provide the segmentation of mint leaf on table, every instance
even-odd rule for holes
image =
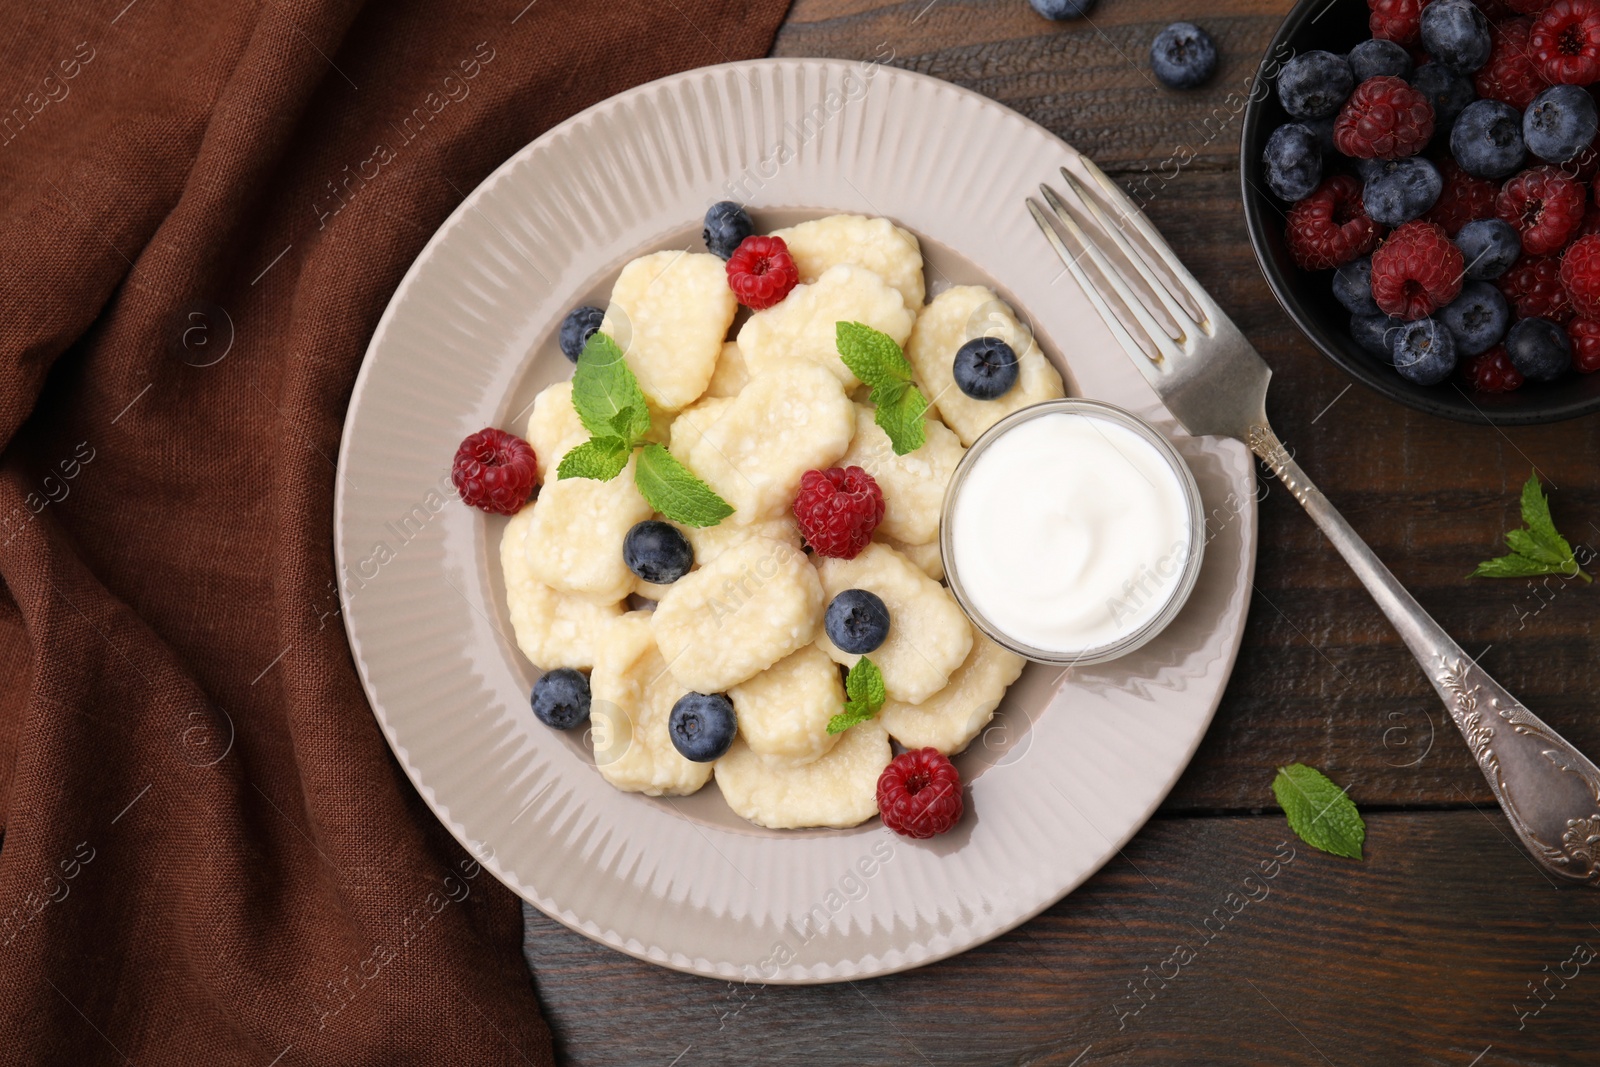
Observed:
[[[596,331],[589,339],[580,355],[573,377],[573,405],[584,427],[595,437],[618,437],[631,446],[650,429],[650,417],[645,396],[622,351],[608,335]]]
[[[1524,485],[1521,494],[1521,510],[1524,528],[1509,531],[1505,539],[1512,553],[1479,564],[1470,577],[1526,577],[1551,574],[1567,577],[1581,577],[1586,583],[1593,579],[1580,568],[1571,545],[1555,528],[1546,497],[1535,471]]]
[[[557,468],[557,479],[576,477],[607,481],[616,477],[626,465],[632,450],[626,442],[617,437],[594,437],[568,451]]]
[[[1279,768],[1271,787],[1291,829],[1306,843],[1320,850],[1353,859],[1361,859],[1366,827],[1354,804],[1343,790],[1319,771],[1302,763]]]
[[[849,670],[846,679],[846,689],[847,699],[842,712],[832,717],[827,726],[827,734],[835,735],[874,717],[886,702],[886,690],[880,670],[870,659],[863,657]]]
[[[845,365],[863,382],[871,388],[870,400],[876,408],[875,421],[886,433],[896,454],[903,455],[920,448],[926,440],[923,416],[930,404],[914,383],[912,368],[897,343],[886,334],[858,322],[841,321],[836,324],[836,346]]]
[[[641,452],[635,470],[635,482],[641,494],[653,509],[668,519],[692,527],[714,526],[735,510],[660,444],[647,444]]]

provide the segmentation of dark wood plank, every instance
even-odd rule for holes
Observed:
[[[1217,0],[1204,15],[1170,0],[1107,0],[1086,23],[1047,24],[1022,2],[798,0],[775,48],[778,54],[874,58],[965,85],[1014,107],[1094,156],[1140,195],[1155,223],[1275,368],[1270,410],[1280,434],[1325,491],[1431,612],[1510,689],[1587,751],[1600,753],[1600,724],[1592,696],[1600,687],[1593,622],[1600,588],[1464,578],[1516,521],[1516,490],[1534,466],[1555,486],[1554,513],[1572,538],[1600,549],[1600,419],[1515,429],[1465,426],[1407,410],[1352,383],[1313,349],[1274,302],[1248,247],[1237,187],[1237,141],[1243,92],[1287,3]],[[1324,767],[1365,803],[1445,805],[1493,800],[1420,671],[1354,578],[1291,499],[1269,487],[1261,512],[1257,590],[1238,667],[1214,726],[1168,803],[1168,810],[1238,810],[1271,803],[1267,785],[1272,766],[1297,759]],[[1173,93],[1151,84],[1145,67],[1148,42],[1162,25],[1179,18],[1198,19],[1216,36],[1224,60],[1214,83],[1193,93]],[[1196,159],[1163,183],[1163,163],[1188,149]]]
[[[1571,1064],[1592,1060],[1594,1012],[1600,1007],[1600,954],[1585,966],[1567,961],[1600,951],[1593,890],[1552,885],[1513,846],[1503,818],[1467,811],[1369,815],[1368,857],[1360,864],[1314,852],[1294,839],[1279,816],[1158,818],[1088,884],[1035,920],[966,954],[912,972],[863,982],[811,987],[749,986],[677,974],[603,949],[530,910],[526,954],[565,1061],[574,1064],[1018,1064],[1093,1067],[1100,1064]]]

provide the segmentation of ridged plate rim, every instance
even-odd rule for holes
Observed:
[[[354,386],[338,457],[333,524],[343,618],[363,687],[385,738],[420,795],[453,835],[508,887],[563,925],[640,959],[706,976],[778,983],[839,981],[891,973],[956,954],[1006,932],[1061,899],[1114,855],[1149,818],[1187,765],[1215,711],[1240,646],[1256,556],[1256,485],[1252,461],[1239,442],[1187,436],[1170,418],[1033,231],[1021,201],[1077,153],[1046,130],[985,97],[929,77],[867,62],[777,58],[700,68],[637,87],[579,113],[514,154],[463,201],[420,252],[381,317]],[[507,399],[550,355],[553,322],[585,285],[725,196],[731,179],[753,210],[884,213],[953,252],[1014,299],[1069,380],[1069,392],[1122,405],[1159,425],[1190,462],[1218,528],[1209,534],[1202,580],[1172,628],[1137,654],[1056,680],[1031,667],[1008,700],[1032,726],[971,781],[969,826],[930,846],[899,840],[878,827],[774,837],[727,831],[666,804],[595,787],[599,774],[536,725],[525,703],[528,668],[493,618],[495,597],[485,550],[498,536],[453,499],[430,510],[456,440],[484,424],[513,425]],[[998,147],[1018,175],[924,173],[894,149],[911,143],[937,159],[940,144]],[[583,217],[593,246],[573,248],[517,239],[570,226],[575,216],[552,190],[607,208]],[[580,171],[595,152],[615,162],[631,151],[637,164],[656,151],[665,190],[628,176]],[[367,578],[368,540],[418,514],[421,499],[430,513]],[[541,854],[537,827],[586,819],[586,836]],[[543,296],[508,289],[528,268],[547,283]],[[792,134],[798,142],[769,179],[765,167]],[[815,133],[801,136],[807,116],[825,115]],[[669,200],[626,215],[651,194]],[[750,884],[741,890],[717,856]]]

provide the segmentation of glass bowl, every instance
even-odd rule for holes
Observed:
[[[1057,665],[1093,664],[1121,657],[1151,641],[1180,611],[1191,592],[1200,569],[1205,540],[1203,507],[1196,483],[1184,460],[1164,435],[1141,418],[1119,407],[1093,400],[1070,398],[1042,403],[1015,411],[985,431],[966,452],[952,476],[941,507],[940,546],[947,581],[953,594],[973,624],[994,642],[1032,661]],[[1120,425],[1147,442],[1168,465],[1181,490],[1188,521],[1188,549],[1174,580],[1165,585],[1166,601],[1138,627],[1103,645],[1065,651],[1037,647],[1009,634],[978,608],[962,581],[960,560],[954,549],[954,512],[965,482],[982,455],[1006,433],[1031,420],[1057,414],[1081,415]]]

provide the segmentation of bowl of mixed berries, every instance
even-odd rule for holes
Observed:
[[[1277,299],[1319,348],[1353,376],[1403,404],[1462,421],[1514,424],[1556,421],[1600,410],[1600,66],[1600,0],[1301,0],[1286,18],[1264,58],[1245,116],[1241,150],[1242,192],[1252,246]]]

